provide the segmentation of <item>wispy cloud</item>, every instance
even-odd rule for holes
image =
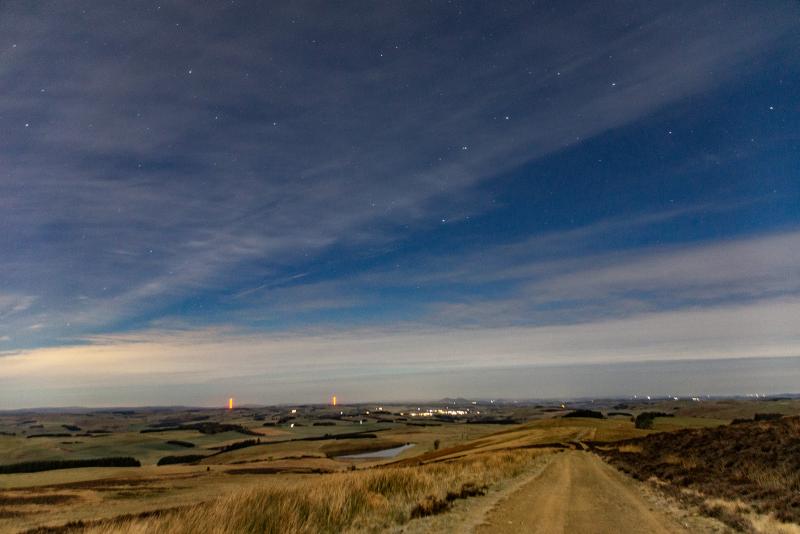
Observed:
[[[697,302],[728,298],[749,298],[800,293],[800,231],[690,246],[656,248],[649,250],[590,258],[591,263],[531,284],[526,288],[529,294],[541,301],[581,300],[595,298],[647,296],[651,300],[656,297],[681,302]]]
[[[0,319],[5,319],[15,314],[26,311],[32,306],[36,299],[36,297],[28,295],[0,294]]]
[[[53,339],[68,333],[88,332],[159,312],[174,302],[241,285],[249,288],[336,247],[382,243],[439,221],[441,212],[472,213],[484,208],[473,187],[520,165],[633,121],[739,74],[750,58],[770,48],[791,27],[791,18],[768,6],[750,5],[735,11],[719,6],[644,6],[616,22],[597,16],[601,8],[584,9],[569,20],[547,11],[494,13],[503,32],[491,34],[480,27],[457,34],[447,30],[456,14],[445,7],[376,4],[355,15],[348,9],[305,6],[272,7],[263,27],[246,25],[227,7],[195,9],[191,6],[136,7],[120,3],[82,11],[56,5],[4,4],[0,16],[3,131],[10,132],[0,151],[5,173],[0,183],[0,265],[9,286],[42,297],[8,328],[21,329],[40,323]],[[543,31],[530,31],[524,20],[541,17]],[[549,104],[535,107],[516,104],[533,98]],[[237,32],[219,30],[236,22]],[[726,22],[709,27],[708,18]],[[341,46],[356,37],[358,46]]]

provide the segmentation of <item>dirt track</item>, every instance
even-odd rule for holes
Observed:
[[[486,523],[475,529],[478,534],[501,533],[545,533],[549,534],[566,533],[682,533],[688,531],[666,514],[656,510],[644,497],[634,481],[624,476],[592,454],[585,452],[571,451],[557,455],[541,474],[502,501],[486,515]]]

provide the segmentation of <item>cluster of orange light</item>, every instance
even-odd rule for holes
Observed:
[[[228,409],[231,410],[233,409],[233,406],[234,400],[231,396],[228,401]]]
[[[331,404],[332,406],[336,406],[337,404],[337,399],[336,395],[332,395],[331,400]]]

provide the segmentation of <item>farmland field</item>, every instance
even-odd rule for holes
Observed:
[[[230,514],[229,531],[263,532],[277,527],[264,518],[284,514],[283,524],[291,532],[400,529],[471,530],[485,519],[475,510],[483,510],[491,518],[490,505],[518,484],[544,470],[543,477],[556,476],[554,459],[564,454],[594,455],[590,448],[619,465],[612,453],[616,443],[637,443],[651,436],[669,436],[684,429],[709,430],[726,427],[736,415],[749,416],[772,409],[772,404],[749,401],[693,403],[661,401],[626,405],[624,409],[610,402],[572,405],[520,403],[459,406],[464,415],[448,415],[454,406],[436,402],[424,408],[399,405],[365,406],[248,407],[231,410],[203,409],[156,409],[3,413],[0,417],[0,469],[7,469],[0,477],[0,531],[33,532],[47,526],[65,532],[85,532],[144,528],[140,531],[191,532],[201,510],[208,521],[223,521],[222,515]],[[66,462],[130,457],[141,465],[135,467],[71,467]],[[633,417],[646,410],[661,414],[650,429],[636,428]],[[780,414],[800,413],[800,401],[780,401]],[[348,457],[403,446],[397,456]],[[317,517],[292,515],[310,498]],[[602,417],[568,417],[574,408],[593,411]],[[570,469],[594,469],[593,464],[570,462]]]

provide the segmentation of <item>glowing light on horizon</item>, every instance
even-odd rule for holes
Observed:
[[[233,409],[234,401],[234,400],[231,396],[228,401],[228,409],[231,410]]]
[[[336,406],[337,404],[337,398],[335,394],[331,396],[331,404],[332,406]]]

